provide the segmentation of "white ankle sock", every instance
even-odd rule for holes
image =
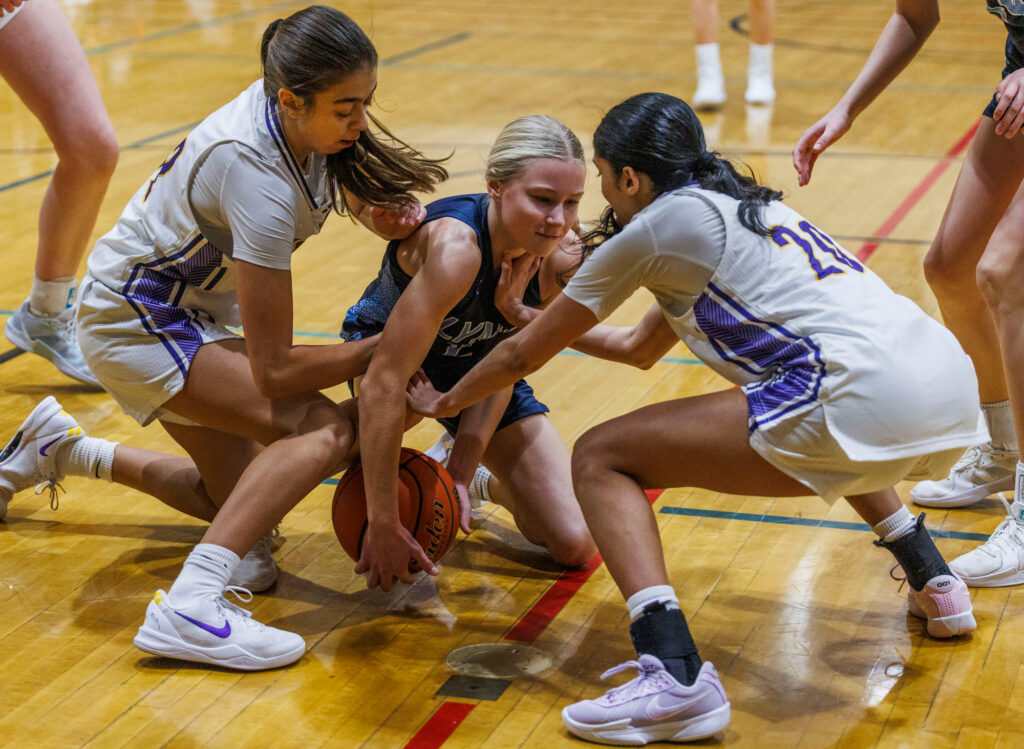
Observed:
[[[773,54],[773,43],[761,45],[752,43],[749,46],[749,52],[748,71],[751,72],[755,71],[768,73],[769,78],[772,74]]]
[[[1002,450],[1017,451],[1018,448],[1012,412],[1009,399],[1004,401],[980,404],[991,436],[991,443],[994,448]]]
[[[57,459],[58,465],[66,475],[93,478],[98,478],[108,481],[112,481],[112,467],[115,449],[120,444],[99,438],[85,436],[77,440],[66,443],[59,448]]]
[[[904,505],[897,511],[873,526],[872,530],[885,542],[891,542],[913,531],[916,525],[916,519]]]
[[[492,473],[483,464],[479,464],[474,474],[474,476],[467,490],[471,499],[477,497],[484,502],[491,502],[492,500],[489,491],[489,483]]]
[[[240,560],[236,554],[227,548],[212,544],[200,543],[192,550],[167,595],[168,604],[180,607],[197,598],[221,595]]]
[[[695,52],[698,74],[703,72],[720,77],[722,76],[722,70],[720,56],[719,44],[715,42],[713,43],[699,44],[695,46]]]
[[[71,306],[76,285],[76,280],[74,276],[70,276],[49,281],[44,281],[35,276],[29,298],[29,311],[38,317],[55,317]]]
[[[654,603],[663,603],[666,609],[679,609],[679,601],[673,587],[669,585],[656,585],[641,590],[629,597],[626,602],[630,617],[633,622],[640,618],[645,607]]]

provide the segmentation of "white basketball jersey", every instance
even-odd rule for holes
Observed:
[[[239,325],[234,264],[229,230],[215,237],[204,236],[190,205],[189,196],[194,177],[213,147],[231,142],[250,151],[261,169],[276,177],[277,199],[294,203],[294,247],[319,231],[331,207],[324,155],[313,152],[304,172],[286,142],[274,100],[263,95],[263,81],[256,81],[243,93],[200,123],[176,148],[132,198],[114,228],[98,241],[88,260],[88,273],[113,291],[125,296],[149,328],[157,329],[181,315],[181,310],[198,310],[223,325]]]
[[[877,275],[843,250],[833,239],[781,202],[771,202],[762,214],[772,236],[757,235],[739,223],[737,199],[698,187],[663,195],[636,216],[622,233],[601,246],[571,281],[565,293],[603,318],[611,311],[599,301],[603,294],[621,302],[631,290],[643,285],[655,295],[670,325],[696,355],[730,381],[744,386],[749,402],[750,431],[767,429],[821,405],[833,435],[850,458],[865,461],[911,456],[965,444],[963,435],[978,433],[977,385],[972,366],[952,334],[908,299],[893,292]],[[597,275],[614,279],[601,290]],[[630,256],[615,263],[615,254]],[[719,239],[705,243],[708,233]]]

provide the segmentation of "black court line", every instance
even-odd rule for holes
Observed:
[[[861,55],[866,59],[873,47],[857,47],[807,42],[774,36],[772,42],[773,46],[829,53]],[[958,50],[957,55],[957,64],[969,64],[987,67],[998,67],[998,55],[996,59],[996,66],[993,66],[993,60],[991,56],[975,52],[966,54]],[[945,62],[950,59],[951,53],[945,50],[924,48],[915,55],[915,59],[929,59]],[[741,36],[749,38],[750,34],[748,29],[743,26],[748,19],[748,14],[742,14],[733,18],[729,22],[730,29]],[[883,26],[879,25],[876,32],[881,33]],[[844,83],[844,87],[850,84]],[[871,25],[873,31],[875,26]]]
[[[18,348],[14,348],[0,355],[0,364],[5,363],[27,352],[22,349]]]

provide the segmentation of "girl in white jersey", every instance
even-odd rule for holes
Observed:
[[[593,428],[577,442],[573,456],[574,486],[595,541],[629,607],[640,675],[632,685],[565,708],[562,716],[572,733],[604,743],[697,739],[711,735],[729,723],[729,705],[712,664],[701,661],[668,578],[655,523],[643,489],[692,485],[726,493],[791,496],[813,492],[829,500],[844,495],[901,563],[910,585],[909,612],[926,618],[929,634],[945,638],[975,629],[967,587],[951,573],[923,527],[902,505],[891,485],[909,476],[939,475],[951,465],[962,447],[983,436],[971,365],[951,334],[841,249],[828,235],[777,201],[781,194],[760,186],[706,149],[699,121],[685,102],[664,94],[639,94],[610,110],[594,135],[595,160],[610,207],[597,234],[605,237],[555,301],[519,334],[502,343],[447,394],[438,394],[422,379],[410,387],[410,401],[421,414],[445,415],[534,370],[613,311],[641,285],[653,292],[668,325],[702,360],[741,387],[649,406]]]
[[[268,27],[262,42],[263,79],[206,119],[184,140],[134,196],[114,229],[96,244],[80,296],[79,339],[91,369],[127,412],[144,425],[156,419],[191,458],[175,458],[86,437],[51,397],[38,406],[0,457],[0,504],[34,481],[56,482],[65,474],[102,476],[153,494],[167,503],[213,522],[168,593],[157,592],[135,643],[148,652],[245,669],[271,668],[297,660],[305,650],[303,638],[258,624],[222,597],[240,560],[283,515],[320,482],[343,467],[353,451],[357,421],[354,400],[338,405],[318,391],[364,372],[376,340],[321,346],[295,346],[292,342],[291,252],[319,229],[331,208],[351,214],[388,239],[410,234],[423,211],[409,191],[429,190],[446,172],[398,142],[382,142],[368,130],[368,109],[376,87],[377,50],[355,22],[334,9],[314,5]],[[277,571],[268,557],[259,586],[272,584]],[[244,339],[226,328],[242,324]]]

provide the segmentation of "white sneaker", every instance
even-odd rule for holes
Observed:
[[[242,557],[229,580],[229,586],[243,588],[253,592],[262,592],[273,586],[278,577],[278,569],[272,553],[272,544],[275,537],[280,536],[279,527],[275,525],[273,529],[258,540],[250,551]]]
[[[144,622],[134,639],[136,647],[152,654],[243,670],[262,670],[280,667],[295,662],[303,656],[306,647],[304,639],[296,634],[269,627],[253,619],[250,612],[231,603],[221,596],[198,600],[186,607],[175,608],[167,603],[164,591],[158,590],[148,606]],[[249,593],[243,589],[230,587],[224,592]]]
[[[720,69],[716,70],[709,70],[698,68],[697,87],[690,101],[694,109],[715,109],[722,106],[727,98],[723,76]]]
[[[949,563],[950,568],[968,585],[974,587],[996,587],[1014,585],[1024,583],[1024,519],[1018,519],[1017,515],[1023,511],[1015,502],[1013,510],[1007,503],[1007,516],[984,543],[971,551],[960,556]]]
[[[960,460],[955,464],[947,478],[937,481],[922,481],[911,490],[910,495],[915,504],[932,507],[959,507],[972,504],[998,492],[1012,490],[1018,456],[1015,451],[997,450],[988,442],[968,449]]]
[[[65,474],[59,470],[56,459],[59,450],[64,443],[83,438],[84,432],[75,419],[64,411],[54,397],[49,396],[36,406],[11,440],[0,453],[0,519],[6,515],[7,506],[14,494],[36,484],[36,494],[48,488],[51,493],[51,507],[56,510],[57,490]]]
[[[948,638],[974,631],[977,627],[968,590],[963,581],[954,575],[938,575],[929,580],[921,591],[917,591],[908,585],[908,611],[913,615],[927,620],[927,632],[932,637],[942,639]]]
[[[66,309],[55,317],[39,317],[31,313],[27,299],[5,324],[4,334],[12,343],[20,348],[48,359],[63,373],[86,384],[96,387],[102,387],[86,363],[78,343],[75,331],[75,311],[73,307]]]
[[[571,733],[581,738],[602,744],[623,745],[640,745],[660,741],[682,742],[707,738],[724,729],[730,721],[730,706],[713,665],[705,661],[694,684],[687,686],[680,684],[665,668],[661,661],[652,655],[644,654],[636,661],[629,661],[602,674],[602,679],[628,668],[635,668],[641,673],[638,677],[594,700],[584,700],[568,706],[562,710],[563,722]]]
[[[748,84],[745,94],[745,101],[750,104],[765,105],[773,103],[776,97],[771,67],[757,67],[752,65],[748,70]]]

